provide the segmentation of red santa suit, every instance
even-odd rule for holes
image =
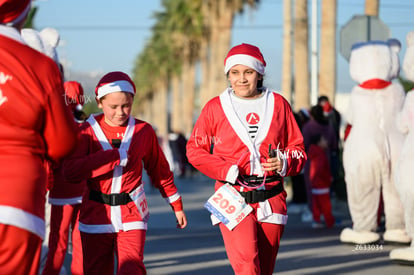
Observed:
[[[63,96],[64,92],[62,78],[57,66],[53,60],[24,44],[19,33],[16,29],[0,25],[0,160],[0,187],[2,191],[0,197],[0,264],[0,274],[33,274],[37,273],[39,262],[41,241],[44,237],[45,232],[44,213],[46,186],[46,175],[45,162],[46,158],[57,161],[67,155],[75,147],[77,129],[69,110],[64,104]]]
[[[327,152],[321,147],[315,144],[311,144],[309,148],[308,156],[309,164],[309,178],[311,183],[312,203],[312,208],[313,218],[315,222],[321,222],[321,214],[324,216],[327,227],[332,227],[335,222],[334,218],[332,214],[332,210],[330,198],[330,189],[332,178],[330,170],[329,160],[327,156]]]
[[[268,155],[269,144],[274,149],[279,148],[283,153],[285,165],[281,176],[288,176],[298,174],[301,170],[306,160],[303,143],[303,137],[296,123],[290,106],[286,100],[278,94],[269,90],[265,90],[259,100],[262,100],[260,114],[252,113],[246,116],[246,122],[239,118],[234,103],[235,98],[231,89],[226,89],[221,95],[210,100],[203,109],[196,123],[187,145],[187,155],[191,164],[205,175],[216,180],[215,186],[216,190],[226,182],[235,183],[236,177],[254,175],[263,176],[261,164]],[[286,192],[282,191],[277,195],[263,201],[249,204],[253,207],[253,212],[231,231],[220,223],[221,230],[229,259],[236,274],[272,274],[275,260],[284,226],[287,222],[286,197]],[[264,189],[271,190],[277,186],[283,186],[283,177],[278,180],[264,184]],[[238,191],[245,192],[251,190],[237,185],[233,185]],[[262,234],[258,234],[256,225],[260,226]],[[253,100],[249,100],[248,105],[252,104]],[[264,270],[266,266],[270,270]],[[254,132],[254,136],[250,135]]]
[[[177,191],[168,163],[158,143],[156,134],[149,123],[129,117],[127,126],[114,127],[107,125],[104,121],[104,114],[92,116],[81,126],[81,142],[76,152],[68,159],[63,162],[65,179],[71,182],[79,182],[87,178],[87,189],[83,197],[79,220],[84,257],[84,270],[94,270],[101,274],[113,272],[113,247],[108,256],[108,242],[113,243],[109,240],[116,239],[119,266],[128,261],[128,257],[132,254],[138,254],[141,265],[135,268],[145,275],[145,268],[143,264],[143,249],[147,224],[147,205],[145,200],[140,200],[138,195],[143,193],[142,169],[145,168],[153,184],[160,190],[161,194],[171,205],[174,211],[182,210],[181,197]],[[136,241],[137,234],[141,242],[131,247],[127,239],[132,238]],[[121,141],[119,149],[115,148],[117,140]],[[128,195],[120,199],[120,194]],[[97,265],[102,270],[96,271]],[[122,202],[117,202],[119,198]]]

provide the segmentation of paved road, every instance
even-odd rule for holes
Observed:
[[[192,178],[177,179],[177,185],[183,197],[185,210],[189,221],[188,227],[182,231],[175,228],[175,218],[169,207],[161,197],[158,191],[146,186],[147,195],[151,214],[148,229],[145,251],[145,263],[149,275],[195,275],[222,275],[233,274],[226,256],[222,240],[218,228],[211,225],[208,211],[202,205],[212,193],[213,185],[211,180],[202,176],[197,176]],[[388,258],[389,252],[397,246],[385,244],[373,250],[355,250],[355,246],[340,244],[339,239],[339,234],[342,228],[351,224],[345,202],[334,203],[334,215],[342,220],[342,225],[329,229],[312,229],[309,223],[303,223],[299,214],[289,213],[289,220],[285,230],[277,260],[274,274],[292,275],[305,274],[387,274],[398,275],[414,274],[414,267],[394,264]],[[64,263],[69,271],[70,254]]]

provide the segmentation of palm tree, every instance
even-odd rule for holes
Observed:
[[[220,92],[225,81],[225,77],[222,70],[222,63],[230,44],[232,23],[234,14],[243,10],[244,4],[254,5],[258,0],[179,0],[163,0],[164,11],[156,14],[157,23],[153,30],[155,34],[142,53],[137,59],[134,74],[134,79],[141,92],[137,99],[141,99],[142,104],[136,103],[135,111],[147,114],[156,115],[156,111],[144,111],[143,105],[152,105],[147,101],[162,100],[156,95],[151,93],[161,93],[166,97],[165,91],[171,87],[173,101],[172,120],[171,124],[173,128],[180,127],[185,134],[189,134],[192,128],[194,110],[196,85],[195,80],[197,63],[200,62],[203,77],[201,85],[204,91],[214,91],[215,95]],[[163,121],[152,116],[151,120],[159,124]],[[156,52],[163,52],[162,59]],[[221,78],[223,82],[211,80]],[[147,65],[148,61],[157,66]],[[221,88],[213,88],[216,83]],[[151,50],[156,45],[157,51]],[[205,77],[208,71],[210,78]],[[206,83],[213,84],[212,86],[204,84]],[[179,100],[183,105],[178,105]],[[211,96],[203,96],[208,99]],[[158,129],[163,129],[158,125]]]
[[[283,51],[282,72],[282,91],[285,98],[290,102],[292,102],[292,0],[284,0],[283,4],[284,8],[283,12],[284,16],[284,20],[283,43]]]
[[[226,77],[223,71],[223,61],[230,47],[231,41],[231,33],[234,17],[238,13],[243,12],[246,5],[253,9],[260,0],[208,0],[210,14],[209,12],[210,48],[210,63],[208,76],[211,78],[209,78],[208,99],[218,95],[223,90],[223,86],[227,83]]]
[[[37,12],[37,7],[32,5],[31,9],[28,14],[26,20],[25,20],[23,28],[34,28],[34,18]]]
[[[153,109],[145,113],[152,115],[147,119],[157,127],[159,134],[164,136],[168,133],[167,124],[168,111],[166,113],[167,106],[166,97],[167,99],[169,70],[167,58],[170,54],[170,48],[164,37],[162,32],[157,32],[158,24],[154,28],[153,36],[138,59],[135,66],[133,75],[134,81],[138,87],[135,102],[139,102],[138,106],[144,104],[148,106],[152,106]],[[153,102],[147,102],[148,99],[153,100]],[[148,94],[154,94],[151,96]]]
[[[175,57],[179,57],[181,68],[181,86],[182,96],[181,115],[173,115],[174,119],[181,117],[182,123],[181,129],[176,129],[188,134],[192,131],[193,118],[195,99],[195,81],[196,77],[195,66],[199,53],[200,44],[203,34],[203,20],[201,12],[201,7],[202,1],[180,0],[175,1],[163,1],[168,19],[165,31],[169,33],[170,39],[174,49]],[[177,112],[179,109],[174,106],[173,112]],[[173,125],[179,125],[180,123],[174,121]],[[179,98],[179,95],[175,94],[175,99]],[[174,87],[179,87],[177,82]]]
[[[321,44],[320,51],[322,54],[320,56],[319,79],[319,93],[322,95],[326,95],[333,103],[335,99],[336,87],[336,27],[337,5],[337,0],[323,0],[322,5]]]
[[[295,18],[294,35],[295,39],[294,46],[295,83],[294,86],[295,87],[294,94],[294,100],[293,104],[296,109],[304,108],[308,108],[310,105],[309,80],[309,62],[308,29],[308,13],[307,0],[295,0]]]

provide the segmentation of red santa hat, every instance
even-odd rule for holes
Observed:
[[[31,5],[31,0],[0,0],[0,23],[3,24],[11,24],[16,23],[20,21],[26,16],[30,9]]]
[[[108,94],[116,92],[126,92],[130,93],[134,95],[136,91],[135,84],[127,74],[119,71],[116,71],[105,74],[98,83],[95,89],[95,93],[98,100],[99,99]]]
[[[253,45],[243,43],[233,47],[228,53],[224,61],[225,69],[224,67],[224,72],[227,74],[231,67],[235,65],[244,65],[256,70],[259,74],[264,75],[266,63],[262,54],[259,48]]]
[[[72,109],[73,111],[77,106],[78,105],[83,105],[84,103],[84,91],[82,86],[79,82],[75,81],[66,81],[64,84],[65,91],[66,101]]]

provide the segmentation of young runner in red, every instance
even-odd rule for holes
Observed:
[[[158,143],[157,137],[151,125],[130,115],[135,89],[135,85],[128,75],[122,72],[111,72],[102,77],[95,89],[98,105],[103,110],[103,114],[91,115],[81,127],[81,142],[77,150],[71,157],[64,161],[64,174],[67,181],[75,183],[87,179],[87,189],[83,197],[80,213],[79,226],[81,233],[85,274],[113,274],[115,254],[118,262],[117,274],[146,274],[143,258],[145,236],[149,214],[142,178],[143,167],[150,177],[152,183],[160,190],[161,194],[171,206],[176,216],[178,228],[185,228],[187,221],[183,209],[181,197],[174,183],[174,178],[167,161]]]
[[[286,196],[283,186],[283,177],[297,174],[301,171],[306,160],[302,135],[298,127],[289,104],[282,96],[262,86],[266,62],[257,46],[243,44],[232,47],[225,60],[225,70],[231,87],[226,89],[218,96],[209,101],[203,109],[196,123],[187,145],[187,156],[192,165],[210,178],[216,179],[216,193],[207,204],[216,215],[212,215],[213,222],[219,224],[228,256],[235,274],[273,274],[275,261],[284,227],[287,221]],[[237,216],[231,215],[243,207],[243,211]],[[243,200],[237,197],[238,192]],[[217,215],[217,211],[224,215]]]

